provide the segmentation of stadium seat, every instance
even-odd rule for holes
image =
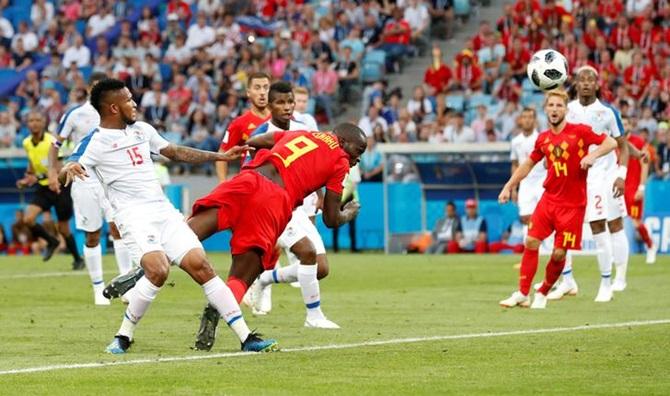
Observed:
[[[172,76],[172,70],[171,65],[163,63],[162,62],[159,66],[161,76],[163,83],[165,83],[171,80]]]
[[[463,111],[464,107],[464,98],[462,95],[458,95],[454,94],[455,95],[448,95],[445,100],[446,104],[446,106],[460,112],[461,111]]]
[[[79,70],[82,74],[83,77],[85,81],[89,81],[90,76],[92,72],[93,67],[91,66],[83,66],[85,67],[80,67]]]
[[[471,7],[470,0],[454,0],[453,3],[454,14],[457,16],[462,17],[466,17],[470,15],[471,11]]]
[[[524,96],[531,93],[535,91],[536,89],[530,81],[529,79],[524,79],[522,84],[522,88],[523,94]]]
[[[478,106],[481,105],[488,107],[492,104],[493,99],[491,95],[484,94],[482,93],[478,93],[473,95],[468,99],[468,108],[470,109],[474,109]]]
[[[82,35],[84,35],[86,30],[86,27],[87,25],[85,20],[78,19],[80,20],[75,21],[75,27],[78,33]]]

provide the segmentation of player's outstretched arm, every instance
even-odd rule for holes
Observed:
[[[58,135],[56,138],[57,140],[53,143],[49,149],[48,156],[48,172],[49,188],[56,193],[60,193],[59,172],[62,164],[58,158],[59,147],[60,147],[64,139]]]
[[[213,152],[201,150],[179,145],[171,144],[160,150],[160,154],[174,161],[184,162],[188,163],[197,164],[208,162],[221,161],[230,161],[238,159],[248,151],[253,150],[254,149],[246,145],[244,146],[236,146],[222,153],[220,152]]]
[[[607,154],[617,148],[617,142],[613,137],[607,136],[603,142],[597,146],[596,150],[591,152],[581,159],[580,165],[582,169],[587,169],[593,165],[598,158]]]
[[[223,161],[218,161],[220,162],[216,162],[215,166],[216,172],[219,182],[223,182],[226,180],[228,173],[228,166],[227,162]],[[219,148],[219,153],[224,153],[225,151],[223,148]]]
[[[334,228],[347,223],[356,217],[360,209],[360,204],[356,201],[349,201],[341,210],[341,195],[328,190],[326,190],[324,201],[323,216],[323,220],[325,225],[330,228]]]
[[[253,136],[245,142],[246,144],[256,149],[271,149],[275,145],[275,141],[274,132],[265,133]]]
[[[499,203],[507,203],[510,199],[512,192],[519,184],[530,172],[536,163],[536,162],[531,159],[527,159],[527,160],[517,167],[515,171],[509,180],[505,185],[499,195]]]
[[[83,180],[89,176],[87,173],[85,168],[78,162],[70,162],[61,168],[58,177],[58,181],[67,187],[76,178]]]

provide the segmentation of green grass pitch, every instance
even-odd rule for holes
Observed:
[[[646,265],[640,256],[631,258],[628,289],[609,304],[593,303],[599,281],[595,257],[577,257],[575,271],[581,294],[548,304],[547,310],[501,309],[496,303],[515,289],[517,272],[512,265],[519,260],[516,256],[400,256],[331,254],[331,276],[322,282],[322,306],[327,316],[343,327],[338,331],[304,329],[304,310],[299,291],[287,285],[273,286],[273,311],[268,317],[253,317],[248,309],[243,309],[249,326],[278,341],[285,351],[274,354],[240,355],[238,342],[224,324],[211,353],[190,351],[204,299],[200,288],[177,268],[136,331],[136,341],[127,356],[115,357],[102,352],[120,324],[125,307],[116,300],[110,307],[94,307],[87,274],[68,271],[70,260],[60,255],[47,264],[36,258],[0,258],[0,394],[101,395],[294,394],[471,394],[494,395],[581,394],[670,395],[670,257],[660,257],[656,265]],[[210,256],[220,273],[226,274],[229,256],[216,254]],[[129,364],[71,369],[74,364],[124,362]],[[111,279],[116,268],[112,257],[105,257],[106,280]],[[12,373],[6,371],[48,366],[47,371]],[[308,349],[330,345],[331,349]],[[364,344],[391,340],[378,345]]]

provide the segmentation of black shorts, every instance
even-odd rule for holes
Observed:
[[[37,189],[33,198],[31,204],[38,206],[44,211],[50,211],[52,207],[55,207],[56,214],[58,221],[65,221],[70,220],[73,216],[73,202],[71,198],[70,187],[61,187],[61,192],[58,194],[50,190],[48,186],[38,185]]]

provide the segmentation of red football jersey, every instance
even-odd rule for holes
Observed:
[[[639,186],[641,178],[641,165],[639,159],[630,156],[627,167],[627,173],[625,183],[625,190],[632,193],[632,196],[636,192]],[[628,139],[631,144],[639,150],[642,151],[646,142],[640,136],[629,134]]]
[[[343,181],[349,170],[349,156],[340,146],[336,136],[330,133],[313,133],[305,131],[292,131],[288,132],[274,132],[275,144],[271,150],[260,150],[252,161],[244,168],[255,168],[269,161],[278,169],[286,190],[295,206],[300,205],[306,196],[324,186],[337,194],[341,194],[343,190]]]
[[[602,143],[607,138],[605,134],[597,135],[588,125],[567,123],[558,135],[550,130],[543,131],[536,140],[535,148],[530,157],[535,163],[545,158],[547,162],[547,176],[543,185],[545,189],[544,196],[557,205],[564,207],[577,207],[586,205],[586,190],[587,170],[581,169],[580,164],[581,159],[588,154],[589,145]]]
[[[270,118],[270,116],[263,118],[255,114],[250,110],[247,111],[233,120],[227,128],[220,146],[220,149],[227,150],[235,146],[244,144],[254,130]]]

